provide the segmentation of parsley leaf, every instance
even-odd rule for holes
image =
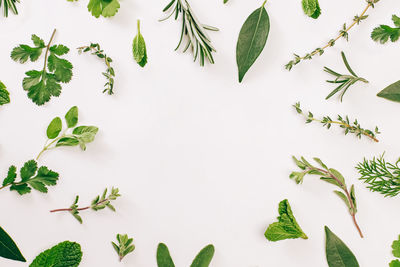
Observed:
[[[293,214],[289,203],[287,198],[279,203],[279,213],[278,222],[270,224],[265,233],[265,237],[270,241],[277,241],[287,239],[294,239],[299,238],[308,239],[307,235],[304,233],[298,224]]]
[[[82,258],[82,254],[81,247],[78,243],[68,241],[64,241],[53,247],[39,254],[35,259],[30,265],[29,267],[75,267],[79,266]]]
[[[386,43],[390,38],[391,42],[396,42],[400,37],[400,17],[396,16],[397,15],[392,15],[392,20],[394,24],[397,27],[393,28],[387,25],[380,25],[379,27],[375,28],[371,34],[371,38],[375,41],[379,42],[382,44]]]
[[[106,17],[111,17],[115,15],[120,7],[119,1],[117,0],[90,0],[89,4],[88,5],[88,9],[91,13],[91,14],[97,18],[101,16]]]
[[[11,102],[10,101],[9,93],[6,89],[6,87],[0,80],[0,106]]]
[[[70,49],[63,45],[56,45],[50,46],[55,34],[55,29],[47,46],[44,41],[36,35],[32,35],[32,41],[35,46],[33,47],[23,44],[20,45],[12,50],[11,57],[16,62],[24,63],[29,60],[33,62],[37,61],[42,54],[44,48],[46,49],[44,61],[44,66],[42,70],[33,70],[26,72],[26,76],[23,80],[23,89],[28,92],[28,97],[36,104],[40,106],[51,100],[51,96],[58,97],[61,93],[61,83],[68,83],[72,77],[72,64],[68,61],[59,57],[68,53]]]
[[[395,257],[400,258],[400,237],[399,235],[399,239],[394,241],[393,240],[392,246],[392,250],[393,248],[392,252]]]

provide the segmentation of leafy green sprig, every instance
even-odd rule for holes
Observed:
[[[199,57],[200,66],[204,66],[205,59],[207,59],[211,64],[215,63],[211,52],[216,52],[215,48],[211,45],[211,40],[207,33],[207,30],[214,31],[219,31],[219,29],[211,26],[202,24],[196,17],[192,9],[187,0],[172,0],[163,10],[163,12],[168,12],[167,17],[160,21],[164,21],[174,15],[176,21],[181,13],[182,17],[182,29],[179,43],[175,50],[177,50],[182,46],[184,46],[183,52],[185,52],[190,48],[194,54],[193,57],[195,62]],[[187,43],[184,45],[183,37],[187,37]]]
[[[396,16],[397,15],[392,15],[392,20],[395,26],[394,28],[387,25],[381,25],[373,30],[371,34],[371,37],[374,41],[379,42],[382,44],[386,43],[390,38],[391,43],[392,42],[396,42],[400,37],[400,17]]]
[[[343,96],[352,85],[360,81],[361,82],[367,83],[369,82],[365,79],[360,77],[354,72],[350,66],[344,53],[345,52],[341,52],[342,59],[347,69],[350,73],[351,74],[344,75],[334,71],[328,67],[324,67],[324,71],[336,77],[334,80],[327,80],[328,83],[340,84],[334,90],[325,98],[328,99],[337,93],[340,92],[340,100],[343,101]]]
[[[118,242],[118,244],[111,242],[112,245],[114,249],[117,253],[120,261],[128,254],[134,251],[135,247],[135,246],[133,243],[133,238],[129,238],[127,234],[117,234],[116,238]]]
[[[80,215],[80,212],[83,211],[91,209],[91,210],[98,211],[103,209],[107,207],[113,211],[115,211],[115,209],[111,202],[121,196],[119,193],[119,189],[117,188],[112,187],[111,191],[107,196],[107,188],[106,188],[101,196],[99,195],[95,198],[93,200],[90,205],[85,207],[79,208],[78,204],[79,198],[79,196],[76,196],[75,200],[69,208],[57,209],[49,211],[52,213],[57,212],[62,212],[66,211],[71,213],[75,219],[77,219],[82,225],[83,221]]]
[[[363,236],[361,230],[356,220],[357,206],[354,185],[351,186],[350,189],[347,188],[344,177],[340,172],[333,168],[329,168],[318,158],[314,158],[314,161],[318,163],[322,167],[316,167],[311,164],[302,156],[299,161],[296,157],[292,157],[298,167],[300,168],[301,172],[292,172],[289,177],[294,180],[298,184],[302,183],[306,175],[316,175],[321,176],[320,180],[327,182],[336,186],[340,188],[340,191],[336,190],[334,192],[337,196],[343,200],[348,208],[350,214],[352,218],[354,224],[362,239]]]
[[[0,81],[0,106],[6,104],[10,103],[10,100],[9,93],[5,85]]]
[[[360,139],[363,136],[367,137],[375,142],[380,142],[375,135],[380,134],[378,127],[375,127],[374,131],[362,128],[357,119],[351,124],[350,120],[348,116],[343,117],[340,115],[337,116],[337,121],[333,120],[330,116],[325,116],[321,119],[315,119],[313,113],[309,112],[306,115],[301,108],[300,102],[298,102],[292,106],[296,109],[297,113],[304,116],[307,124],[313,122],[318,122],[328,129],[333,125],[337,125],[344,130],[344,134],[352,133],[353,134]]]
[[[374,192],[378,192],[382,194],[386,197],[394,197],[400,193],[400,159],[393,164],[384,160],[384,154],[369,160],[365,159],[356,166],[357,170],[362,177],[358,178],[368,185],[367,188]]]
[[[45,144],[43,148],[35,159],[38,160],[44,152],[57,147],[66,146],[80,146],[81,150],[86,151],[86,144],[93,142],[98,131],[98,127],[92,126],[81,126],[75,127],[78,122],[78,109],[75,105],[65,114],[66,127],[63,131],[63,124],[61,118],[57,117],[52,120],[48,126],[46,132],[48,139]],[[69,133],[68,132],[69,130],[73,130]]]
[[[113,95],[115,73],[114,69],[111,65],[111,62],[114,61],[103,52],[105,51],[101,49],[99,44],[95,43],[92,43],[88,46],[84,46],[77,48],[79,54],[91,51],[91,54],[96,56],[99,58],[104,59],[105,64],[107,68],[105,72],[101,73],[107,78],[107,81],[104,86],[105,86],[103,93],[107,92],[109,95]]]
[[[119,0],[90,0],[87,7],[89,12],[95,17],[98,18],[101,16],[106,17],[106,18],[114,16],[118,11],[120,7],[120,5]],[[68,0],[66,1],[72,2],[76,2],[79,0]]]
[[[353,19],[353,22],[348,27],[345,23],[340,31],[338,36],[328,41],[328,43],[322,47],[314,49],[312,52],[308,53],[304,56],[300,56],[294,53],[294,59],[288,62],[285,66],[286,69],[290,71],[294,66],[305,60],[310,60],[317,55],[321,56],[326,51],[324,50],[330,47],[333,47],[339,39],[344,38],[347,42],[349,36],[348,32],[356,25],[357,25],[368,17],[366,14],[369,8],[373,8],[374,6],[380,0],[366,0],[367,5],[360,15],[356,15]]]
[[[9,167],[8,173],[1,186],[0,190],[9,187],[11,191],[16,191],[21,195],[31,193],[32,188],[40,192],[44,193],[48,193],[48,186],[55,186],[60,175],[44,166],[38,168],[37,162],[35,160],[31,160],[26,162],[20,171],[20,180],[18,181],[16,180],[17,176],[17,169],[14,165]]]
[[[8,13],[10,9],[15,15],[18,15],[18,11],[15,4],[20,2],[20,0],[0,0],[0,9],[2,5],[3,7],[4,13],[4,17],[8,17]]]

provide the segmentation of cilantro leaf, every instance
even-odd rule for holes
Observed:
[[[5,104],[10,103],[9,93],[6,89],[6,87],[0,80],[0,106]]]
[[[265,237],[270,241],[277,241],[287,239],[294,239],[299,238],[308,239],[307,235],[304,233],[298,224],[293,214],[289,203],[287,198],[279,203],[279,213],[278,222],[270,224],[265,233]]]
[[[14,182],[17,176],[16,170],[17,170],[15,166],[10,166],[8,172],[7,176],[4,180],[2,184],[3,186],[7,186],[6,185]]]
[[[26,181],[30,179],[36,172],[38,167],[37,166],[37,162],[33,160],[29,160],[31,161],[26,162],[22,168],[21,167],[20,173],[21,179],[22,181]]]
[[[68,241],[64,241],[53,247],[39,254],[35,259],[30,265],[30,267],[75,267],[79,266],[82,258],[82,254],[81,247],[78,243]]]
[[[88,5],[88,9],[91,14],[97,18],[101,16],[106,17],[111,17],[115,15],[120,7],[119,1],[117,0],[90,0],[89,4]]]
[[[400,267],[400,261],[398,260],[394,260],[389,263],[389,267]]]
[[[392,17],[393,24],[397,27],[393,28],[387,25],[380,25],[379,27],[375,28],[371,34],[371,38],[375,41],[379,42],[382,44],[386,43],[390,38],[391,42],[396,42],[400,37],[400,19],[398,16],[394,15]]]
[[[392,246],[392,250],[393,248],[392,252],[395,257],[400,258],[400,235],[398,239],[398,240],[393,241]]]
[[[48,68],[50,72],[53,72],[57,80],[61,82],[66,83],[70,81],[72,77],[72,64],[68,61],[64,59],[62,59],[56,56],[55,53],[51,53],[48,59]]]

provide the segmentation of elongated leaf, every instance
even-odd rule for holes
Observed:
[[[211,245],[208,245],[201,250],[195,258],[190,267],[208,267],[214,255],[215,250],[214,246],[210,244]]]
[[[157,252],[157,261],[158,267],[175,267],[174,263],[170,255],[168,248],[165,244],[161,243],[158,245]]]
[[[240,32],[237,44],[236,51],[236,59],[238,68],[239,76],[239,82],[241,82],[247,72],[254,63],[259,56],[263,50],[267,41],[270,28],[270,23],[268,14],[264,6],[266,1],[262,6],[254,11],[247,19],[243,25]]]
[[[78,108],[77,106],[73,106],[67,113],[66,112],[65,119],[67,123],[67,127],[69,128],[71,128],[75,127],[78,122]]]
[[[132,45],[133,54],[135,61],[142,67],[144,67],[146,65],[147,61],[147,53],[145,41],[140,31],[140,22],[138,19],[137,26],[138,28],[138,32],[136,36],[133,41],[133,47]]]
[[[26,262],[25,258],[23,256],[15,243],[7,233],[0,226],[0,257],[18,261]]]
[[[378,93],[377,96],[380,97],[396,102],[400,102],[400,81],[398,81],[390,85]]]
[[[58,136],[62,129],[62,122],[60,118],[58,117],[57,117],[52,120],[47,129],[47,137],[50,139],[54,139]]]
[[[354,255],[350,250],[343,242],[343,241],[332,232],[330,230],[327,226],[325,226],[326,240],[326,255],[329,267],[359,267],[357,260]]]

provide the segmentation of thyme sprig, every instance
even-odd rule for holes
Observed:
[[[167,16],[160,21],[164,21],[174,15],[176,21],[181,13],[182,17],[182,28],[181,33],[180,40],[175,50],[177,50],[182,46],[184,42],[183,40],[186,35],[187,41],[182,52],[186,52],[190,47],[194,54],[193,58],[195,62],[199,57],[200,66],[204,66],[205,59],[206,57],[211,64],[215,63],[211,52],[216,52],[215,48],[211,45],[211,40],[206,31],[208,30],[213,31],[219,31],[219,29],[208,25],[203,24],[198,20],[193,11],[187,0],[172,0],[163,10],[163,12],[168,12]]]
[[[330,116],[325,116],[321,119],[315,119],[313,113],[309,112],[306,115],[301,108],[300,102],[298,102],[292,106],[296,109],[297,113],[302,115],[306,118],[306,123],[310,123],[314,121],[320,123],[328,129],[334,124],[339,126],[340,128],[344,129],[344,134],[346,135],[349,133],[355,134],[360,140],[362,136],[367,137],[375,142],[380,142],[376,137],[377,134],[380,134],[378,127],[375,127],[374,131],[362,128],[357,119],[356,118],[352,124],[348,116],[343,117],[340,115],[337,116],[337,121],[333,120]]]
[[[347,42],[349,37],[349,32],[354,26],[359,24],[369,16],[365,14],[370,8],[374,8],[375,4],[381,0],[366,0],[367,5],[364,9],[361,14],[354,17],[352,22],[349,27],[345,22],[342,28],[339,32],[338,36],[328,41],[328,43],[322,47],[314,49],[313,51],[303,56],[300,56],[294,53],[294,59],[288,62],[285,66],[286,69],[290,71],[294,66],[305,60],[310,60],[317,55],[321,56],[326,51],[324,50],[330,47],[333,47],[339,39],[344,38]]]
[[[336,77],[336,79],[332,80],[327,80],[328,83],[340,84],[334,90],[325,98],[328,99],[337,93],[341,91],[340,96],[340,101],[343,101],[343,97],[349,88],[351,86],[356,83],[360,81],[360,82],[369,83],[366,79],[359,77],[352,69],[349,64],[344,52],[341,52],[342,59],[347,69],[350,73],[351,74],[344,75],[334,71],[328,67],[324,67],[324,71]]]
[[[359,163],[356,168],[361,176],[359,179],[368,184],[367,188],[374,192],[378,192],[382,194],[386,197],[394,197],[400,193],[400,158],[393,164],[385,161],[384,154],[369,160],[364,158],[363,162]]]
[[[322,167],[316,167],[311,164],[302,156],[299,161],[296,157],[292,157],[296,164],[301,170],[300,172],[293,172],[290,174],[290,178],[295,180],[296,184],[300,184],[303,182],[305,175],[316,175],[321,176],[321,180],[329,183],[339,187],[341,191],[335,190],[334,193],[345,202],[351,216],[354,224],[362,239],[363,237],[362,232],[358,224],[356,219],[357,207],[354,185],[351,185],[350,189],[347,188],[344,177],[340,172],[333,168],[329,168],[318,158],[314,158],[314,161],[318,163]]]

